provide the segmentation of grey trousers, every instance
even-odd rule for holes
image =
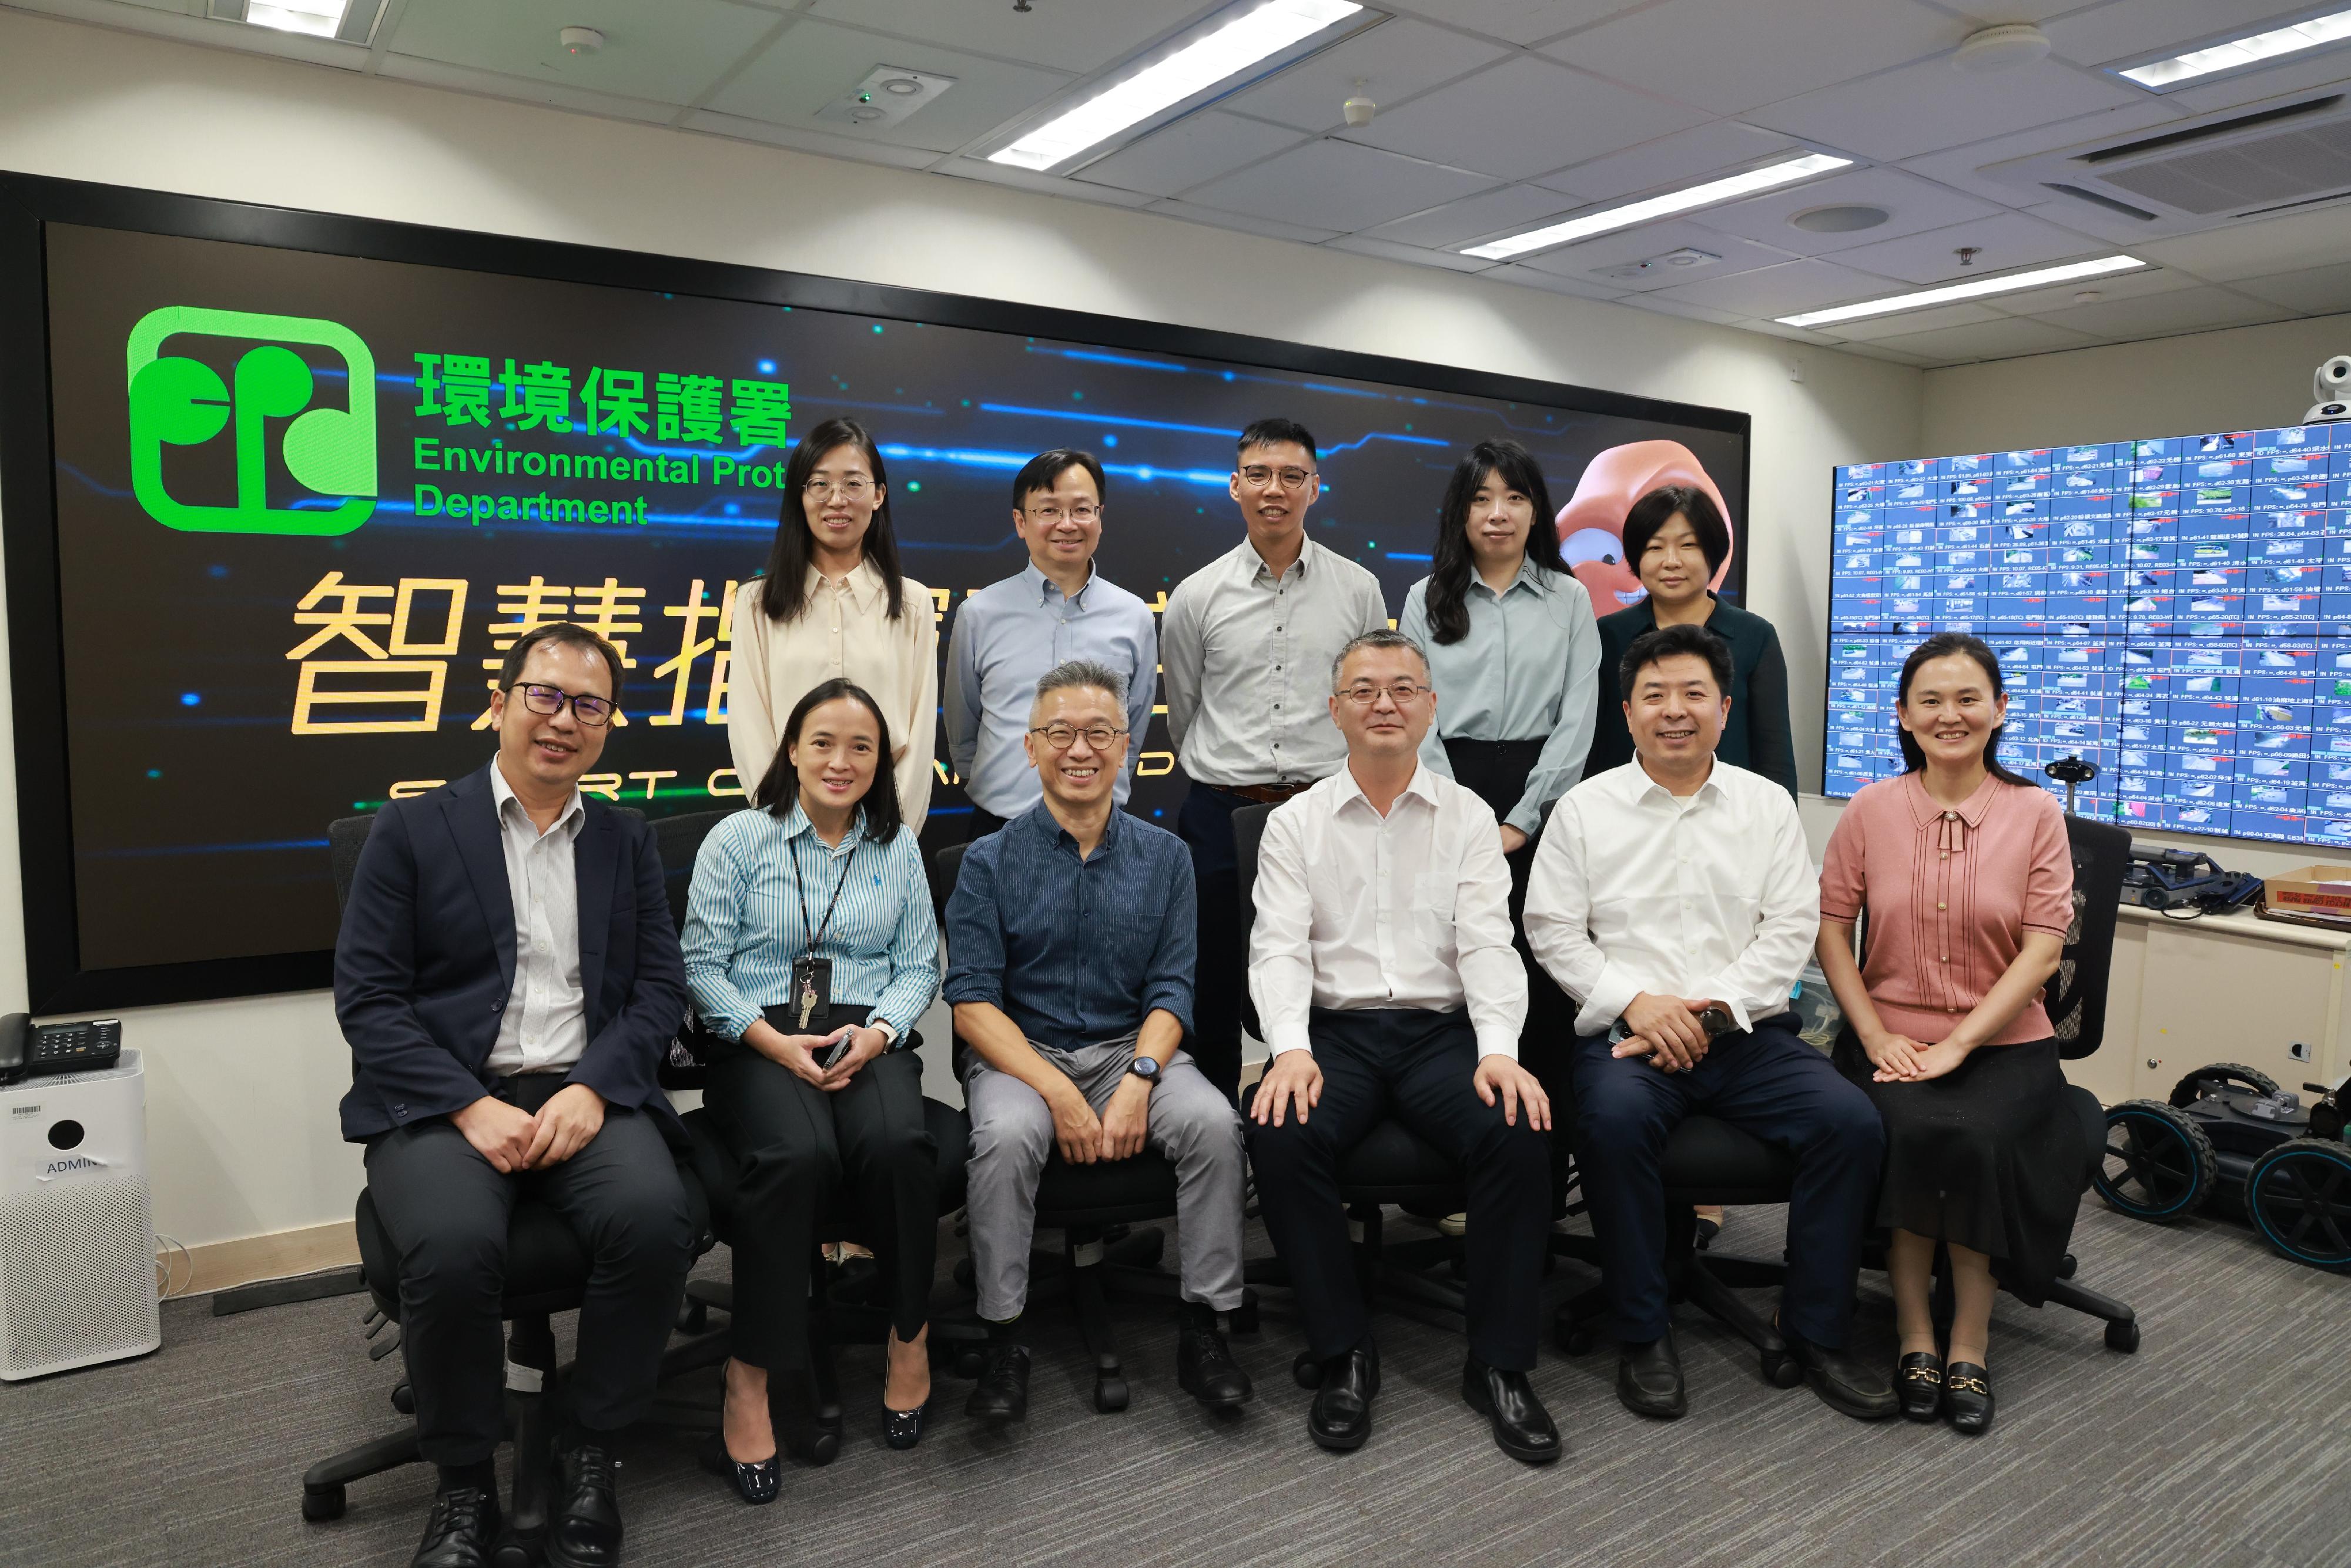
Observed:
[[[1238,1113],[1184,1052],[1176,1052],[1150,1094],[1146,1145],[1170,1162],[1176,1170],[1179,1270],[1182,1298],[1223,1312],[1243,1302],[1242,1244],[1245,1169],[1242,1133]],[[967,1070],[966,1098],[971,1126],[967,1201],[979,1314],[997,1322],[1017,1318],[1026,1305],[1039,1178],[1056,1144],[1051,1113],[1043,1098],[1021,1080],[988,1067],[974,1054]],[[1066,1051],[1029,1041],[1040,1056],[1070,1077],[1099,1115],[1118,1087],[1134,1056],[1134,1036]]]

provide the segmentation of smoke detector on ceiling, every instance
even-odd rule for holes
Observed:
[[[889,129],[904,121],[955,85],[955,78],[883,65],[873,68],[853,91],[818,110],[816,118],[869,130]]]
[[[2012,24],[1982,28],[1964,40],[1950,58],[1954,68],[1970,73],[1991,73],[2034,63],[2049,56],[2052,42],[2038,27],[2028,24]]]
[[[574,26],[562,27],[559,34],[559,43],[567,55],[573,57],[591,56],[601,51],[605,42],[605,35],[592,27]]]

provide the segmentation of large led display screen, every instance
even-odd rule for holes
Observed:
[[[1540,458],[1604,612],[1622,597],[1605,496],[1577,495],[1597,455],[1668,453],[1704,470],[1744,525],[1745,416],[1246,340],[732,269],[682,274],[680,287],[649,287],[663,261],[538,246],[503,266],[476,266],[475,237],[337,222],[338,246],[281,246],[55,219],[37,237],[47,516],[30,516],[22,428],[8,446],[10,591],[33,625],[53,591],[54,650],[28,630],[18,680],[37,683],[47,650],[63,732],[45,739],[19,693],[18,768],[57,772],[53,809],[26,828],[29,911],[43,855],[56,856],[66,884],[42,886],[35,992],[94,1003],[318,981],[337,923],[324,841],[327,823],[480,768],[495,750],[486,706],[502,652],[531,624],[571,618],[606,633],[626,655],[623,718],[585,788],[652,815],[741,803],[724,731],[735,590],[765,564],[789,443],[828,416],[860,419],[882,444],[906,573],[931,589],[944,652],[956,605],[1027,559],[1011,527],[1010,476],[1031,454],[1063,444],[1093,450],[1110,474],[1100,570],[1152,603],[1243,537],[1227,486],[1239,427],[1270,413],[1302,421],[1321,440],[1323,490],[1309,519],[1311,537],[1378,574],[1393,613],[1430,563],[1437,509],[1453,464],[1480,438],[1515,436]],[[1134,810],[1172,824],[1184,784],[1161,719],[1142,737]],[[958,841],[967,810],[940,737],[929,841]],[[314,967],[238,973],[242,961],[308,954]],[[136,974],[154,983],[110,991],[103,978]],[[6,407],[22,414],[28,388],[20,371]]]
[[[2351,426],[2314,425],[1855,465],[1835,470],[1824,792],[1842,797],[1900,769],[1895,714],[1899,668],[1928,633],[1970,631],[1997,650],[2012,699],[2000,755],[2020,772],[2061,793],[2046,765],[2072,756],[2097,764],[2100,776],[2081,789],[2079,809],[2132,827],[2294,843],[2351,844]]]

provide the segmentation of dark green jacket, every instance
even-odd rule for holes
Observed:
[[[1786,666],[1776,632],[1765,618],[1718,600],[1705,627],[1729,644],[1733,664],[1730,715],[1715,753],[1721,760],[1771,779],[1795,796],[1798,783],[1788,705]],[[1633,760],[1634,749],[1622,711],[1618,666],[1632,642],[1656,626],[1653,608],[1645,601],[1598,619],[1602,650],[1597,721],[1584,778]]]

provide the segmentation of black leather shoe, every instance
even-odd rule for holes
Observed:
[[[899,1411],[883,1405],[883,1434],[886,1446],[896,1450],[910,1450],[917,1445],[925,1428],[931,1401],[926,1400],[912,1410]]]
[[[1995,1402],[1986,1368],[1977,1364],[1954,1362],[1948,1366],[1943,1381],[1943,1409],[1952,1429],[1967,1436],[1979,1436],[1988,1430],[1992,1422]]]
[[[1932,1353],[1907,1353],[1898,1358],[1896,1373],[1896,1389],[1902,1415],[1914,1421],[1929,1422],[1937,1419],[1943,1393],[1945,1368],[1942,1358]]]
[[[1782,1325],[1778,1330],[1791,1354],[1802,1368],[1807,1380],[1825,1404],[1857,1419],[1875,1420],[1895,1416],[1900,1406],[1880,1364],[1867,1364],[1844,1349],[1832,1349],[1809,1343]]]
[[[413,1559],[412,1568],[487,1568],[492,1545],[501,1528],[501,1513],[495,1491],[473,1487],[444,1488],[435,1495],[421,1542]]]
[[[1621,1404],[1635,1414],[1661,1419],[1676,1419],[1687,1413],[1686,1385],[1671,1327],[1656,1339],[1643,1344],[1621,1344],[1616,1389]]]
[[[995,1425],[1026,1419],[1031,1356],[1026,1345],[1009,1341],[990,1344],[986,1365],[967,1401],[966,1413],[972,1418]]]
[[[558,1500],[545,1545],[545,1560],[555,1568],[616,1568],[621,1557],[623,1529],[616,1495],[616,1464],[608,1450],[595,1442],[583,1440],[557,1455],[555,1496]]]
[[[1377,1349],[1367,1338],[1363,1343],[1324,1364],[1322,1378],[1310,1409],[1309,1429],[1311,1439],[1325,1449],[1344,1453],[1361,1448],[1371,1433],[1371,1406],[1379,1390],[1380,1374]]]
[[[1472,1355],[1465,1361],[1462,1385],[1463,1396],[1471,1407],[1489,1419],[1497,1445],[1509,1456],[1531,1466],[1556,1461],[1565,1448],[1560,1435],[1524,1372],[1492,1368]]]
[[[1186,1303],[1181,1312],[1177,1354],[1178,1385],[1207,1409],[1235,1409],[1251,1397],[1254,1385],[1232,1355],[1216,1312],[1199,1303]]]

